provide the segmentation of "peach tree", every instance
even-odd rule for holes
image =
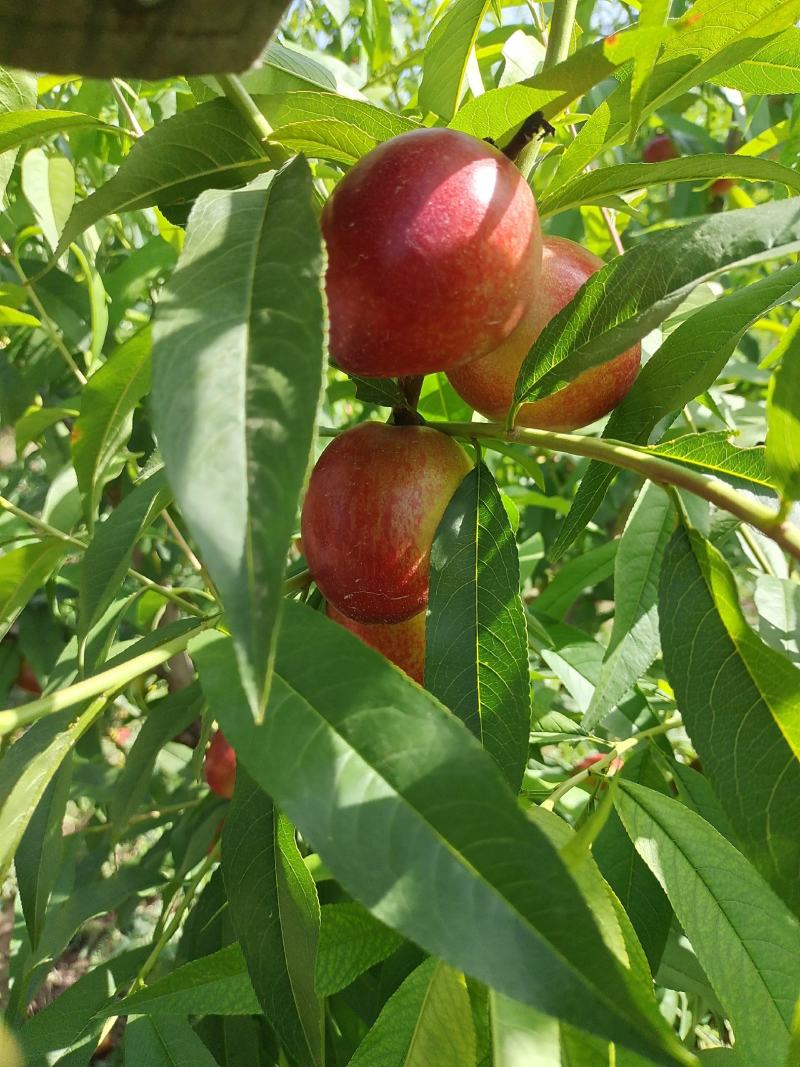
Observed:
[[[0,659],[1,1065],[168,1067],[796,1067],[800,1060],[800,203],[800,0],[676,0],[539,2],[327,0],[308,5],[198,0],[68,5],[7,0],[0,16]]]

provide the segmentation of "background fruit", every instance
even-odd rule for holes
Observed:
[[[236,757],[235,752],[223,735],[222,731],[218,730],[213,737],[205,755],[204,770],[206,780],[212,791],[225,798],[229,798],[233,795],[236,773]]]
[[[529,349],[544,327],[573,297],[586,280],[604,265],[601,259],[574,242],[558,237],[547,237],[544,241],[542,274],[535,302],[515,333],[495,351],[475,362],[448,372],[448,378],[458,393],[480,413],[497,422],[504,419],[511,404],[518,374]],[[637,344],[615,358],[584,372],[569,384],[550,396],[522,406],[516,420],[518,425],[558,430],[570,430],[589,424],[612,410],[630,389],[640,364],[641,347]]]
[[[425,653],[425,627],[426,613],[423,611],[403,622],[392,624],[371,624],[358,622],[345,616],[329,603],[326,610],[329,617],[362,639],[365,643],[379,652],[421,685],[423,680]]]
[[[330,321],[330,349],[333,359],[347,372],[375,376],[420,374],[453,366],[491,351],[515,328],[535,293],[541,262],[541,236],[535,202],[528,186],[513,164],[491,145],[447,128],[406,133],[373,149],[340,183],[323,210],[322,223],[329,258],[326,282]]]
[[[734,179],[730,178],[721,178],[714,181],[710,187],[710,191],[713,196],[723,196],[733,188],[736,183]]]
[[[452,439],[435,430],[419,426],[393,426],[373,422],[364,423],[340,435],[326,449],[312,473],[302,512],[302,539],[310,571],[326,599],[350,618],[367,623],[399,623],[422,611],[427,601],[429,553],[433,537],[447,503],[472,464],[465,453]]]
[[[656,163],[678,158],[680,154],[672,138],[667,134],[662,134],[653,138],[644,148],[642,154],[642,161],[648,163]]]

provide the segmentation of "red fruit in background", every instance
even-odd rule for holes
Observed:
[[[15,683],[18,687],[34,695],[41,695],[42,688],[28,660],[24,658],[20,662],[18,674]]]
[[[579,761],[574,767],[575,772],[588,770],[606,757],[600,753],[592,753]],[[614,774],[622,768],[624,764],[620,758],[615,757],[601,769],[602,773],[609,776]]]
[[[421,685],[423,681],[425,654],[425,629],[426,613],[423,611],[403,622],[391,624],[370,623],[361,623],[347,617],[329,603],[326,610],[329,617],[357,636],[368,645],[383,655]]]
[[[466,134],[446,129],[422,129],[403,134],[373,149],[342,179],[323,210],[321,223],[328,254],[326,285],[330,323],[330,349],[333,359],[347,372],[370,376],[415,375],[444,369],[492,351],[517,326],[535,293],[541,265],[541,236],[536,205],[529,187],[513,164],[495,148]]]
[[[670,136],[666,134],[655,136],[644,148],[642,154],[642,160],[646,163],[656,163],[678,158],[680,154],[674,142]]]
[[[207,782],[212,791],[225,798],[229,798],[233,795],[236,773],[236,754],[225,738],[222,731],[218,730],[214,735],[205,754],[204,763],[204,773]]]
[[[587,279],[604,265],[601,259],[574,242],[560,237],[548,237],[544,240],[542,273],[534,303],[523,321],[511,337],[495,351],[475,362],[448,372],[448,378],[459,395],[478,411],[494,421],[503,421],[512,403],[515,384],[522,364],[533,342],[552,318],[567,305]],[[595,421],[616,407],[630,389],[640,366],[641,346],[637,344],[618,356],[600,365],[590,368],[552,395],[522,406],[516,420],[518,426],[557,430],[572,430]]]
[[[736,183],[734,179],[730,178],[721,178],[714,181],[710,187],[710,192],[712,196],[723,196],[733,188]]]
[[[429,555],[436,529],[447,505],[471,465],[465,451],[450,438],[436,430],[420,426],[392,426],[373,422],[362,424],[341,434],[327,447],[312,472],[302,510],[301,535],[309,569],[326,600],[349,618],[366,623],[400,623],[421,612],[427,603]]]

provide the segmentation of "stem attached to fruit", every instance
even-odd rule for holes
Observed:
[[[624,442],[545,430],[516,428],[509,430],[501,424],[429,422],[430,426],[450,435],[471,438],[487,439],[489,448],[492,440],[526,444],[553,451],[582,456],[633,471],[658,484],[676,486],[707,500],[758,529],[794,558],[800,560],[800,528],[788,522],[783,511],[775,511],[749,498],[721,481],[687,469],[678,464],[646,452]]]

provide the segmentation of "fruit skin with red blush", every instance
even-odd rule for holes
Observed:
[[[722,196],[729,192],[736,184],[735,180],[731,178],[721,178],[714,181],[710,187],[710,192],[712,196]]]
[[[646,163],[659,163],[678,158],[680,154],[672,138],[667,134],[661,134],[651,139],[644,148],[642,154],[642,160]]]
[[[549,321],[570,302],[582,285],[605,264],[602,260],[575,242],[559,237],[545,237],[543,249],[543,269],[536,300],[523,321],[511,337],[493,352],[475,362],[448,372],[448,377],[456,392],[476,410],[493,421],[503,421],[512,403],[517,377],[530,348]],[[521,407],[514,424],[524,427],[568,431],[590,424],[605,415],[620,403],[631,387],[640,365],[642,347],[638,344],[602,364],[591,367],[554,393]]]
[[[330,325],[330,352],[334,361],[348,373],[371,376],[416,375],[441,370],[474,359],[496,348],[516,327],[534,297],[541,266],[541,233],[535,201],[527,183],[511,161],[491,145],[463,133],[446,129],[421,129],[405,133],[376,147],[356,164],[335,189],[322,212],[321,223],[328,256],[326,287]]]
[[[450,498],[473,465],[464,451],[452,438],[425,426],[394,426],[368,421],[344,432],[326,448],[312,472],[302,510],[301,535],[308,566],[325,599],[346,616],[361,623],[401,623],[422,611],[427,604],[430,549],[436,529]]]
[[[425,635],[426,613],[423,611],[403,622],[391,624],[371,623],[361,623],[347,617],[330,604],[326,605],[327,616],[337,622],[402,670],[419,684],[423,684],[425,653]]]
[[[212,791],[224,798],[229,799],[233,796],[236,776],[236,754],[219,729],[214,735],[205,754],[204,763],[204,772],[206,781]]]
[[[40,695],[42,691],[42,687],[37,678],[29,661],[25,657],[20,661],[19,670],[15,682],[18,687],[31,694],[36,695]]]

